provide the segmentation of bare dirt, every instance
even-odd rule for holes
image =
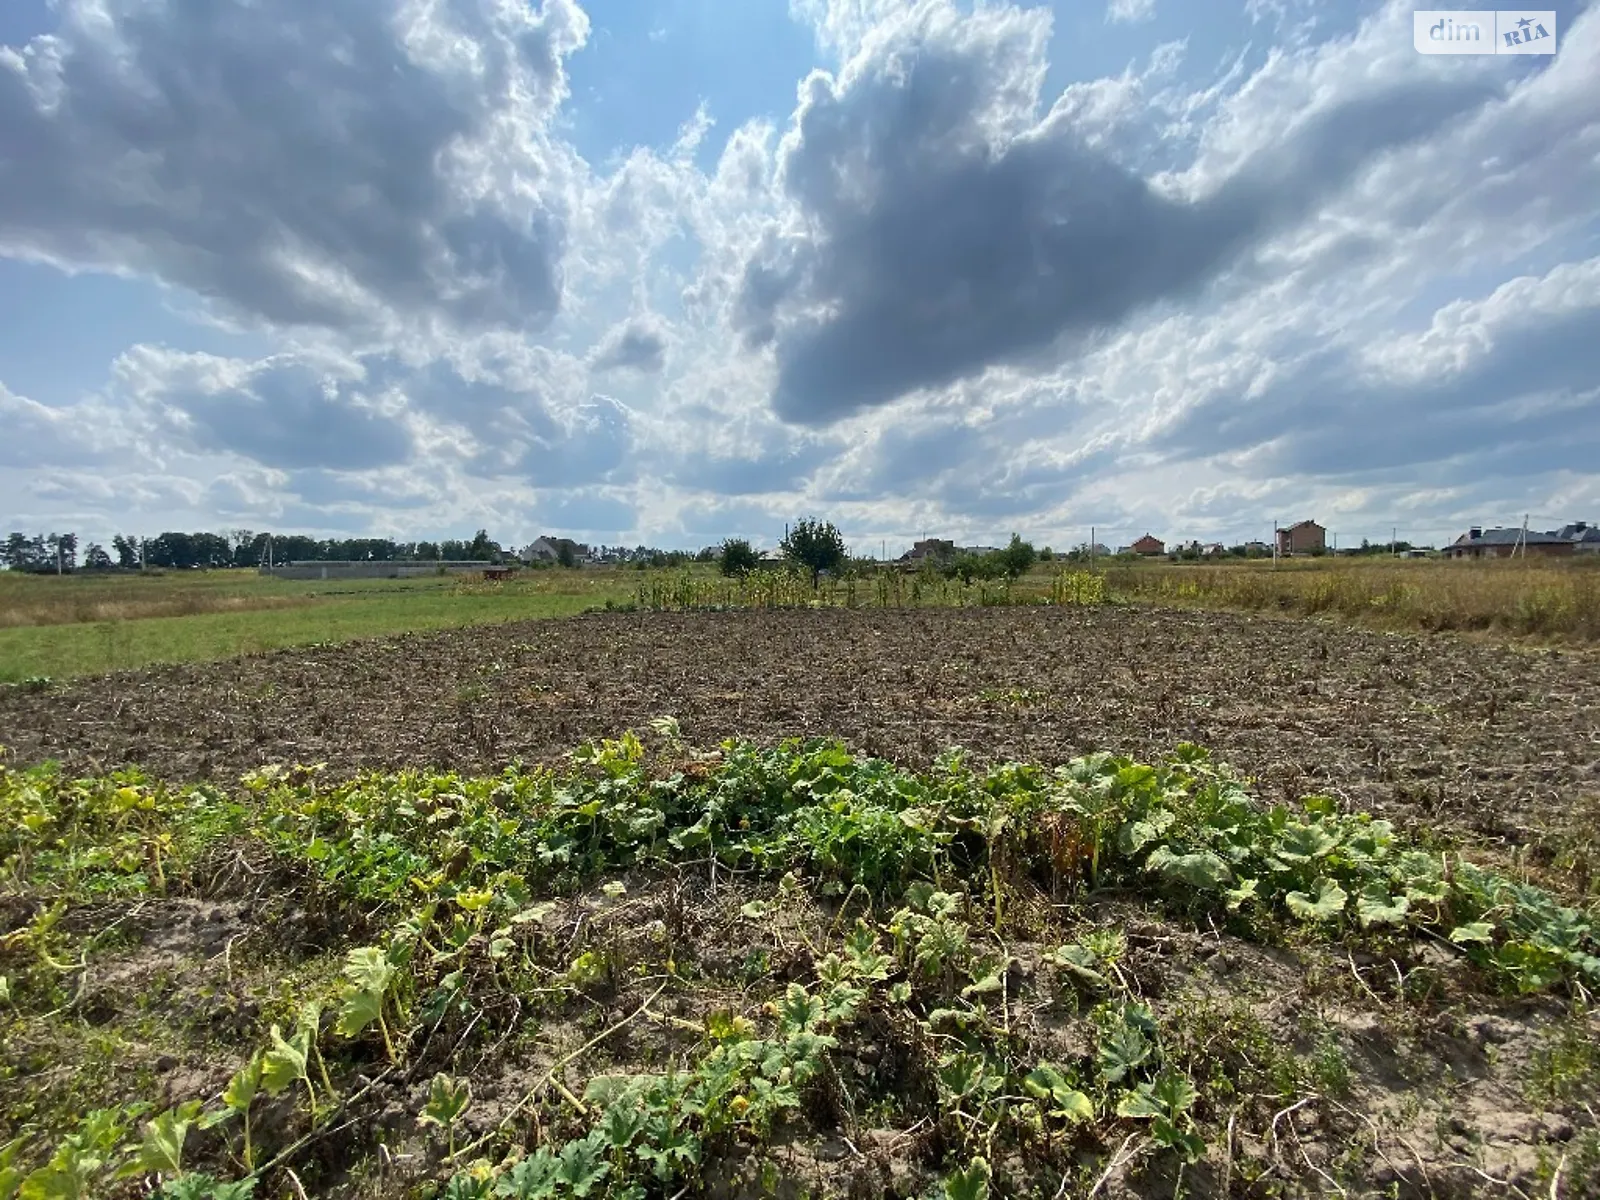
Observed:
[[[1140,609],[994,608],[968,610],[739,612],[695,614],[599,614],[291,650],[210,664],[168,667],[57,684],[41,691],[0,687],[0,741],[23,763],[58,757],[75,771],[138,763],[165,780],[228,779],[270,761],[327,762],[334,772],[412,765],[492,772],[510,760],[557,760],[579,742],[674,715],[690,742],[705,745],[729,736],[839,735],[855,750],[919,767],[953,744],[983,759],[1061,760],[1102,749],[1144,758],[1194,740],[1256,777],[1269,799],[1321,790],[1384,815],[1496,841],[1552,843],[1600,818],[1600,653],[1477,643],[1451,635],[1389,634],[1269,617]]]

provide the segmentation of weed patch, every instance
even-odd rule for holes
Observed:
[[[1354,954],[1416,972],[1431,954],[1458,998],[1534,997],[1575,1006],[1570,1031],[1546,1042],[1526,1085],[1540,1102],[1576,1112],[1595,1068],[1582,1037],[1600,960],[1592,914],[1447,848],[1424,847],[1322,794],[1268,805],[1238,776],[1189,743],[1153,764],[1098,753],[1053,769],[1019,762],[977,770],[956,750],[917,773],[819,739],[696,750],[665,717],[648,732],[583,746],[561,768],[511,768],[490,777],[412,771],[327,780],[319,766],[267,766],[236,787],[168,787],[133,771],[75,780],[50,767],[0,771],[0,1006],[5,1010],[7,1090],[0,1196],[244,1197],[290,1184],[323,1194],[467,1197],[668,1196],[716,1191],[737,1177],[774,1188],[984,1196],[1094,1189],[1115,1174],[1127,1188],[1181,1190],[1185,1181],[1365,1178],[1384,1168],[1376,1125],[1369,1152],[1349,1150],[1366,1075],[1336,1025],[1204,991],[1243,952],[1281,955],[1316,994],[1344,960],[1367,995]],[[161,1003],[105,1010],[100,1051],[69,1086],[53,1079],[49,1045],[82,1030],[95,972],[151,939],[150,906],[188,912],[156,990],[194,987],[193,961],[255,982],[226,1037]],[[205,908],[227,893],[271,898],[274,947],[316,946],[304,969],[234,960],[241,909]],[[149,1090],[150,1074],[87,1071],[166,1037],[183,1060],[230,1063],[205,1088]]]

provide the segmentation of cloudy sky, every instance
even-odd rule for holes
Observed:
[[[1340,537],[1442,539],[1469,525],[1600,517],[1600,6],[1558,3],[1555,56],[1422,56],[1413,49],[1411,5],[1353,0],[1062,0],[1049,4],[922,0],[5,0],[0,5],[0,526],[81,535],[238,528],[405,537],[468,536],[481,525],[506,544],[554,531],[597,542],[696,547],[735,534],[769,545],[798,514],[830,517],[862,552],[929,534],[996,543],[1014,531],[1059,547],[1087,539],[1268,537],[1273,524],[1314,516]]]

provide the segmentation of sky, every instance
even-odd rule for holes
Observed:
[[[415,539],[489,535],[512,547],[549,532],[593,543],[695,548],[738,535],[768,547],[802,514],[833,520],[856,552],[899,551],[925,535],[999,545],[1014,532],[1059,549],[1085,541],[1268,539],[1274,525],[1315,518],[1344,546],[1391,536],[1435,544],[1472,526],[1600,519],[1600,6],[1555,5],[1555,55],[1419,55],[1410,4],[1324,0],[1062,0],[1052,4],[908,0],[8,0],[0,5],[0,527],[107,542],[114,533],[242,529]]]

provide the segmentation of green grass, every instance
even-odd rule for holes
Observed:
[[[161,576],[7,578],[0,573],[0,682],[17,682],[35,677],[59,678],[168,663],[212,660],[297,645],[573,614],[610,599],[631,597],[638,581],[636,573],[601,570],[549,571],[529,572],[508,583],[490,584],[454,576],[404,580],[288,581],[235,571],[177,573]],[[18,617],[53,608],[57,614],[98,611],[172,613],[131,618],[22,623]]]

